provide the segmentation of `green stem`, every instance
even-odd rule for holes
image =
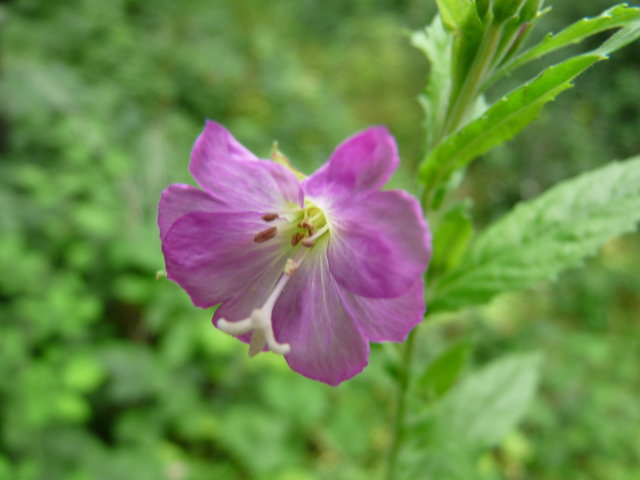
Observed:
[[[445,137],[456,132],[464,121],[483,89],[483,83],[487,74],[491,71],[497,50],[500,43],[504,27],[504,23],[493,23],[487,28],[475,58],[459,93],[450,99],[449,110],[443,122],[429,147],[429,151],[433,150]],[[425,210],[431,207],[432,193],[440,184],[439,172],[430,172],[437,177],[431,179],[430,183],[424,186],[420,196],[422,205]]]
[[[404,344],[404,348],[398,388],[396,398],[396,407],[394,419],[393,436],[391,445],[388,456],[385,480],[394,480],[397,467],[397,460],[401,445],[404,438],[407,397],[409,387],[411,380],[413,354],[416,332],[412,330]]]
[[[487,73],[491,66],[498,46],[500,42],[503,28],[502,24],[492,24],[487,30],[482,40],[480,47],[458,96],[451,107],[444,125],[442,138],[451,132],[454,132],[464,120],[480,91],[481,86]]]

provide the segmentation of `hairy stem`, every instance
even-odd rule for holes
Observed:
[[[396,396],[396,405],[393,423],[393,437],[388,456],[386,473],[384,478],[387,480],[394,480],[397,468],[398,455],[404,438],[407,397],[409,386],[411,382],[413,355],[416,334],[414,329],[410,333],[403,346],[403,353],[398,388]]]

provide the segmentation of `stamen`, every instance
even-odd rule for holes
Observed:
[[[307,230],[309,236],[312,236],[314,233],[314,227],[310,224],[306,222],[302,221],[304,222],[300,222],[298,225],[299,228],[303,228]]]
[[[271,239],[275,237],[277,233],[277,227],[273,226],[275,227],[270,227],[262,231],[255,235],[254,240],[254,242],[259,243],[261,243]]]
[[[329,230],[329,225],[327,224],[309,238],[304,240],[307,240],[311,242],[313,242],[320,237],[326,232]]]
[[[309,238],[304,238],[301,243],[304,247],[309,248],[313,247],[315,244],[315,242]]]
[[[291,245],[293,246],[297,246],[304,237],[304,234],[300,233],[297,233],[292,236]]]
[[[279,218],[279,215],[276,213],[267,213],[262,216],[262,219],[267,222],[270,222]]]

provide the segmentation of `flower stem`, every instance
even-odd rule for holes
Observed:
[[[404,348],[396,398],[396,403],[393,427],[393,436],[387,460],[387,468],[385,476],[385,480],[394,480],[397,467],[398,456],[405,432],[405,422],[407,398],[408,391],[411,381],[413,354],[416,334],[414,329],[410,333],[403,346]]]

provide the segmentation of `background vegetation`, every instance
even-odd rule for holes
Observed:
[[[155,221],[159,193],[171,182],[190,182],[187,169],[190,148],[206,117],[225,123],[253,152],[266,156],[274,139],[299,168],[310,173],[346,135],[371,124],[386,123],[399,141],[404,167],[391,183],[415,192],[412,172],[424,149],[420,107],[416,101],[428,67],[422,55],[410,47],[406,33],[430,22],[436,7],[426,0],[340,1],[282,0],[109,0],[12,0],[1,5],[0,122],[0,480],[251,479],[295,480],[372,478],[389,444],[394,347],[375,346],[370,365],[361,376],[335,389],[293,374],[279,357],[267,354],[248,361],[245,347],[210,326],[211,311],[196,310],[175,283],[154,280],[163,263]],[[583,269],[564,274],[556,285],[501,296],[488,307],[433,320],[420,328],[419,353],[422,365],[453,342],[474,345],[469,371],[507,352],[541,351],[543,362],[540,391],[522,426],[477,461],[479,479],[586,479],[627,480],[640,478],[640,267],[640,238],[636,233],[611,242]],[[479,228],[517,202],[581,171],[640,152],[640,45],[634,44],[592,69],[514,141],[473,165],[460,194],[472,197]],[[554,11],[543,24],[553,30],[612,5],[608,0],[554,1]]]

